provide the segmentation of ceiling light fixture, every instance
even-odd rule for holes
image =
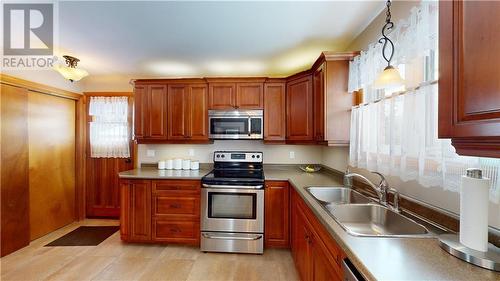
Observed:
[[[404,84],[404,81],[396,68],[391,65],[391,61],[393,57],[394,53],[394,43],[390,40],[386,34],[386,32],[390,31],[394,26],[394,24],[391,20],[391,13],[390,9],[391,5],[391,1],[389,0],[386,3],[387,8],[386,15],[386,20],[384,25],[382,29],[382,38],[379,39],[378,43],[383,43],[382,54],[383,58],[387,61],[387,67],[380,73],[378,77],[374,83],[374,88],[378,89],[389,88],[400,86]],[[388,57],[386,54],[386,49],[389,45],[390,49],[390,54]]]
[[[77,64],[80,60],[77,58],[71,56],[65,55],[63,57],[67,66],[60,64],[55,65],[54,68],[57,71],[66,79],[67,79],[72,82],[81,80],[83,78],[89,75],[89,73],[85,70],[80,68],[76,68]]]

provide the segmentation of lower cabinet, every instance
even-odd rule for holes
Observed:
[[[200,180],[126,180],[122,179],[120,184],[121,188],[121,236],[122,240],[132,242],[159,242],[178,243],[194,245],[199,245],[200,227]]]
[[[266,181],[265,186],[265,195],[264,193],[265,201],[265,247],[270,248],[289,248],[289,236],[290,231],[289,224],[290,218],[289,214],[290,206],[289,193],[290,195],[289,184],[287,181]]]
[[[326,230],[316,218],[300,197],[295,190],[291,190],[291,204],[292,208],[291,215],[292,220],[291,227],[291,248],[294,261],[301,280],[305,281],[312,280],[342,280],[342,275],[341,263],[343,256],[342,252],[336,243],[329,235]]]

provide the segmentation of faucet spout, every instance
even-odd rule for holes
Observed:
[[[389,189],[388,183],[383,175],[377,172],[373,172],[381,177],[381,182],[377,185],[370,181],[369,179],[362,175],[357,173],[346,173],[344,177],[344,183],[349,183],[351,186],[348,187],[352,187],[352,178],[354,177],[358,178],[362,180],[370,186],[377,194],[379,198],[379,202],[383,205],[387,205],[387,193]]]

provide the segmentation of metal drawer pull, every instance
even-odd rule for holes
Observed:
[[[203,187],[208,188],[212,188],[231,189],[259,189],[263,188],[263,185],[246,186],[234,185],[216,185],[206,184],[202,184]]]
[[[206,234],[203,234],[203,237],[209,239],[213,239],[230,240],[258,240],[262,238],[264,236],[260,235],[257,235],[253,237],[239,237],[221,236],[214,236]]]

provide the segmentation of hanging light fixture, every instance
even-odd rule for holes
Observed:
[[[57,71],[66,79],[67,79],[72,82],[81,80],[83,78],[89,75],[89,73],[85,70],[80,68],[76,68],[77,64],[80,60],[77,58],[71,56],[65,55],[63,57],[67,66],[60,64],[55,65],[54,68]]]
[[[394,24],[391,20],[391,13],[390,9],[391,5],[391,1],[389,0],[386,3],[387,8],[385,24],[382,29],[382,38],[380,38],[378,42],[383,43],[382,54],[385,61],[387,61],[387,66],[374,82],[374,88],[379,89],[395,87],[403,85],[404,81],[396,68],[391,65],[391,61],[393,57],[394,53],[394,46],[393,42],[389,39],[386,33],[394,27]],[[386,50],[387,47],[390,47],[390,55],[387,57]]]

